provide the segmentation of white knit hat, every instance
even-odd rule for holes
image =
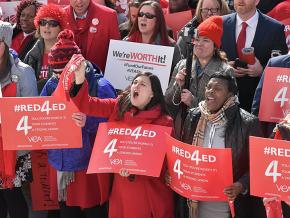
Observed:
[[[7,22],[0,21],[0,40],[3,40],[7,45],[9,48],[11,45],[13,32],[13,28],[11,24]]]

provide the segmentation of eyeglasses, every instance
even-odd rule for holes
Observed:
[[[217,8],[202,8],[200,9],[201,13],[208,14],[209,10],[212,14],[215,14],[221,9]]]
[[[151,14],[147,12],[148,13],[140,12],[138,13],[138,17],[143,17],[144,16],[148,19],[152,19],[156,17],[156,15]]]
[[[47,24],[52,27],[56,27],[60,25],[60,23],[58,21],[54,20],[45,20],[43,19],[39,21],[39,25],[42,26],[46,26],[46,24]]]

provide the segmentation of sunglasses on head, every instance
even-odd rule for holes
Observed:
[[[47,24],[52,27],[56,27],[60,25],[60,23],[58,21],[54,20],[45,20],[43,19],[39,21],[39,25],[42,26],[46,26],[46,24]]]
[[[148,13],[140,12],[138,13],[138,17],[143,17],[144,16],[148,19],[152,19],[156,17],[156,15],[151,14],[147,12]]]

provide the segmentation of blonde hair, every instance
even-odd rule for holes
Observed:
[[[230,13],[230,9],[229,9],[228,5],[225,0],[210,0],[212,1],[216,1],[218,3],[219,7],[220,15],[225,15]],[[197,5],[195,15],[199,24],[200,23],[203,21],[202,18],[201,11],[203,3],[206,0],[199,0]]]

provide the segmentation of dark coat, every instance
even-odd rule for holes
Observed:
[[[282,55],[288,53],[288,48],[286,42],[284,31],[284,25],[262,13],[258,12],[259,14],[258,22],[254,38],[252,43],[252,47],[254,47],[254,51],[255,55],[260,62],[264,68],[271,56],[272,50],[280,50]],[[235,34],[236,22],[236,13],[223,16],[223,27],[222,46],[222,50],[226,52],[229,61],[235,60],[238,56],[236,46],[236,38]],[[245,76],[240,78],[237,78],[237,82],[239,90],[240,107],[250,112],[253,98],[255,91],[259,81],[260,77],[253,77]]]
[[[249,136],[261,136],[260,124],[258,118],[235,105],[225,111],[225,116],[227,120],[225,135],[225,144],[226,148],[232,148],[233,179],[234,182],[240,182],[243,186],[249,193],[250,189],[249,184]],[[257,217],[261,218],[265,215],[264,212],[264,207],[260,199],[254,199],[256,203],[253,203],[253,198],[248,195],[240,194],[235,201],[235,205],[236,217],[243,218]],[[192,144],[193,137],[199,120],[201,116],[200,108],[195,108],[190,110],[186,118],[183,129],[183,133],[181,138],[184,143]]]
[[[44,52],[44,42],[43,38],[40,38],[35,44],[32,49],[28,52],[24,59],[24,63],[28,64],[30,66],[34,69],[36,78],[37,78],[38,93],[42,92],[41,91],[48,79],[46,79],[38,80],[39,76],[42,66],[42,60]],[[51,77],[53,73],[51,68],[49,66],[48,69],[48,78],[50,78]]]

